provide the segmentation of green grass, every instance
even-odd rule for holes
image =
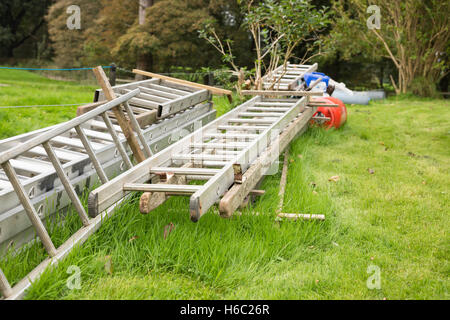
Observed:
[[[52,105],[85,103],[93,101],[94,87],[90,86],[81,86],[76,82],[60,81],[48,79],[37,74],[25,71],[11,70],[2,69],[0,72],[0,107],[7,106],[19,106]],[[0,139],[35,130],[44,127],[66,121],[74,117],[76,113],[76,106],[64,106],[58,107],[20,108],[10,109],[0,108]]]
[[[228,220],[220,218],[215,207],[196,224],[189,221],[188,198],[172,198],[149,215],[140,215],[138,207],[138,194],[133,200],[123,204],[113,217],[81,247],[72,252],[56,269],[47,272],[28,292],[26,299],[421,299],[448,299],[450,264],[449,213],[450,104],[443,100],[430,100],[411,98],[395,98],[365,106],[349,106],[349,120],[342,129],[327,131],[317,128],[310,130],[291,144],[288,180],[283,211],[293,213],[318,213],[326,215],[326,221],[275,222],[280,173],[266,178],[262,186],[267,192],[250,208]],[[41,244],[34,245],[16,256],[9,255],[0,262],[0,266],[13,284],[33,269],[45,254]],[[76,216],[72,216],[64,227],[51,227],[51,235],[56,244],[61,244],[80,224]],[[72,264],[81,268],[82,290],[69,290],[65,284],[71,275],[66,271]],[[368,268],[371,264],[380,268],[381,288],[369,290],[367,286]],[[219,113],[224,113],[229,107],[224,99],[217,98]],[[164,228],[172,222],[176,228],[164,240]],[[111,256],[112,272],[105,272],[106,256]],[[337,175],[340,180],[330,183],[329,178]]]

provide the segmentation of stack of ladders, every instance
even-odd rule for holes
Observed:
[[[151,79],[119,86],[113,88],[119,97],[139,88],[139,94],[129,100],[129,104],[137,121],[142,129],[142,134],[152,154],[159,152],[175,141],[172,136],[172,132],[177,129],[189,132],[215,119],[216,112],[212,108],[210,101],[211,95],[209,91],[156,79]],[[71,202],[56,174],[55,170],[42,146],[36,146],[10,161],[41,219],[66,207]],[[92,147],[107,177],[111,178],[129,168],[131,161],[124,160],[114,140],[118,139],[129,156],[131,151],[112,112],[108,110],[107,115],[111,122],[110,129],[101,116],[97,116],[79,125],[89,139]],[[76,130],[72,128],[51,139],[51,143],[71,183],[79,195],[86,188],[91,188],[100,182],[98,175]],[[35,232],[4,171],[0,169],[0,200],[2,205],[0,209],[0,253],[13,244],[18,246],[33,239]],[[57,127],[57,125],[0,141],[0,154],[13,148]],[[80,107],[77,112],[79,116],[97,108],[105,103],[102,91],[97,89],[95,96],[96,103]]]

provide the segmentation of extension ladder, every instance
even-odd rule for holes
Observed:
[[[276,89],[277,90],[294,90],[298,88],[301,84],[302,79],[304,74],[316,71],[318,66],[316,62],[314,65],[304,65],[292,64],[288,63],[286,68],[282,65],[278,67],[271,73],[267,75],[262,78],[263,82],[263,89],[268,90]]]
[[[180,128],[191,133],[197,120],[203,125],[215,119],[216,113],[209,102],[210,94],[204,90],[168,83],[163,86],[157,85],[154,79],[113,87],[113,90],[126,94],[139,87],[140,93],[131,99],[137,99],[142,104],[152,104],[156,98],[141,94],[143,90],[151,90],[155,96],[168,98],[161,111],[172,113],[176,110],[176,114],[165,114],[161,119],[157,119],[156,109],[141,108],[129,103],[130,111],[141,128],[140,133],[146,142],[143,146],[152,154],[156,153],[172,143],[171,132]],[[37,146],[11,160],[12,167],[16,170],[18,179],[22,183],[40,218],[44,219],[70,204],[70,200],[61,183],[51,162],[47,160],[45,148]],[[80,125],[89,138],[95,154],[107,177],[111,178],[129,168],[130,162],[123,159],[124,149],[129,156],[131,152],[121,129],[111,111],[106,112],[116,135],[111,135],[108,127],[101,116],[96,116]],[[0,252],[14,244],[20,246],[34,238],[34,229],[5,172],[0,169],[0,200],[2,204],[0,211]],[[70,181],[78,193],[100,182],[93,165],[76,130],[72,128],[53,138],[52,142],[58,160],[62,163]],[[0,141],[0,152],[5,152],[57,127],[57,125]],[[103,101],[81,107],[76,111],[80,116],[106,103]],[[116,147],[117,138],[123,146],[123,150]],[[102,98],[99,89],[96,93],[96,99]],[[148,116],[149,111],[154,114]]]
[[[264,98],[260,96],[256,96],[224,115],[193,133],[181,138],[180,140],[131,169],[91,192],[88,199],[88,207],[89,215],[94,217],[100,214],[132,192],[136,191],[149,192],[156,195],[162,193],[168,195],[190,195],[190,219],[195,222],[215,203],[219,200],[235,181],[236,177],[242,175],[247,169],[271,144],[289,124],[293,120],[301,115],[307,107],[308,97],[282,99]],[[145,184],[157,175],[166,177],[173,176],[183,176],[191,180],[205,180],[206,184],[200,185],[178,184],[186,179],[167,179],[162,183]],[[179,132],[173,132],[174,138],[178,138]],[[274,150],[274,157],[278,158],[278,153]],[[309,117],[313,116],[309,110]]]

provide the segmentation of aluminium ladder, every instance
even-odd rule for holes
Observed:
[[[182,108],[174,114],[167,115],[160,119],[147,116],[149,109],[141,108],[131,105],[132,112],[142,129],[142,133],[152,153],[156,153],[172,143],[171,131],[182,128],[187,132],[193,132],[198,122],[203,125],[215,119],[215,113],[210,102],[210,94],[185,86],[174,88],[172,86],[150,87],[155,81],[145,80],[115,87],[127,92],[137,88],[141,90],[152,89],[155,95],[173,98],[169,102],[183,102]],[[39,215],[43,219],[66,207],[71,202],[58,178],[52,164],[48,161],[44,148],[38,146],[22,154],[11,162]],[[0,168],[0,200],[2,204],[0,211],[0,252],[14,244],[18,247],[34,238],[34,230],[4,171]],[[95,169],[75,129],[63,133],[51,140],[55,148],[55,153],[65,169],[72,184],[79,194],[86,188],[90,188],[99,182]],[[87,121],[81,125],[85,133],[91,140],[91,144],[106,174],[110,178],[128,169],[127,163],[123,160],[114,140],[101,116],[97,116]],[[56,127],[52,126],[0,141],[0,153],[5,152],[12,148]],[[109,116],[118,137],[129,155],[131,151],[120,127],[117,123],[112,112],[108,111]],[[94,104],[82,106],[77,110],[77,114],[82,115],[106,102],[102,101]],[[152,103],[151,97],[138,95],[142,102]],[[99,93],[97,90],[96,95],[98,100]],[[127,112],[126,105],[122,109]],[[173,95],[168,91],[177,92]]]
[[[58,137],[63,133],[72,130],[76,131],[102,184],[107,183],[109,180],[95,152],[94,145],[81,125],[98,116],[102,116],[117,148],[123,160],[129,167],[133,165],[117,135],[116,131],[107,114],[112,109],[124,104],[128,112],[128,116],[146,153],[150,155],[151,153],[143,137],[140,127],[135,125],[136,120],[132,111],[126,102],[140,93],[140,89],[136,89],[70,121],[60,124],[45,132],[0,154],[0,163],[35,230],[49,257],[24,278],[13,289],[0,269],[0,291],[4,298],[13,299],[22,297],[26,289],[31,285],[31,281],[40,276],[47,266],[55,263],[66,256],[76,244],[82,242],[100,226],[102,215],[100,220],[90,219],[60,160],[54,147],[54,139]],[[46,157],[55,169],[57,175],[82,223],[83,227],[57,249],[53,242],[21,181],[13,164],[15,159],[30,150],[43,147]]]
[[[275,99],[256,96],[207,125],[182,139],[91,192],[88,199],[88,207],[89,215],[94,217],[100,214],[133,191],[138,191],[158,193],[166,193],[170,195],[190,195],[190,216],[192,221],[196,222],[233,185],[236,175],[240,176],[279,135],[289,123],[301,114],[307,107],[308,97],[288,99]],[[204,185],[194,185],[163,183],[145,184],[158,174],[189,176],[194,180],[206,180]]]
[[[286,69],[282,65],[278,67],[269,74],[262,78],[263,82],[263,89],[268,90],[281,90],[286,91],[293,90],[297,89],[300,85],[304,74],[316,71],[318,66],[317,63],[310,65],[304,65],[292,64],[288,63]]]

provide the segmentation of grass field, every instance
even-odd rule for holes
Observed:
[[[450,267],[449,209],[450,153],[450,102],[410,98],[393,98],[366,106],[348,106],[349,120],[342,129],[329,131],[316,128],[310,130],[291,144],[289,171],[283,212],[326,214],[326,222],[275,222],[275,214],[280,174],[266,177],[262,187],[267,192],[252,207],[228,220],[221,219],[214,208],[196,224],[189,221],[188,198],[172,198],[150,215],[140,215],[137,198],[122,205],[115,216],[53,271],[49,271],[30,288],[27,299],[425,299],[448,299]],[[37,244],[14,257],[9,255],[0,261],[0,266],[13,284],[27,274],[45,255],[41,245]],[[64,228],[52,226],[51,237],[58,246],[81,224],[73,216]],[[81,289],[69,290],[66,284],[71,278],[69,266],[77,266],[81,271]],[[370,289],[367,284],[374,276],[374,270],[380,272],[380,289]],[[215,99],[221,114],[229,108],[224,99]],[[79,88],[80,99],[92,96],[91,88]],[[164,239],[164,228],[172,222],[175,229]],[[36,109],[31,117],[38,118],[42,110]],[[336,181],[328,181],[331,176],[340,176]],[[0,88],[0,97],[4,97],[4,88]],[[253,212],[263,213],[254,217]]]
[[[25,108],[6,109],[1,107],[8,106],[60,105],[65,104],[87,103],[93,101],[94,87],[86,86],[81,86],[75,82],[51,80],[31,72],[15,70],[0,70],[0,139],[26,132],[35,130],[39,128],[44,127],[66,121],[74,117],[76,113],[76,106]]]

